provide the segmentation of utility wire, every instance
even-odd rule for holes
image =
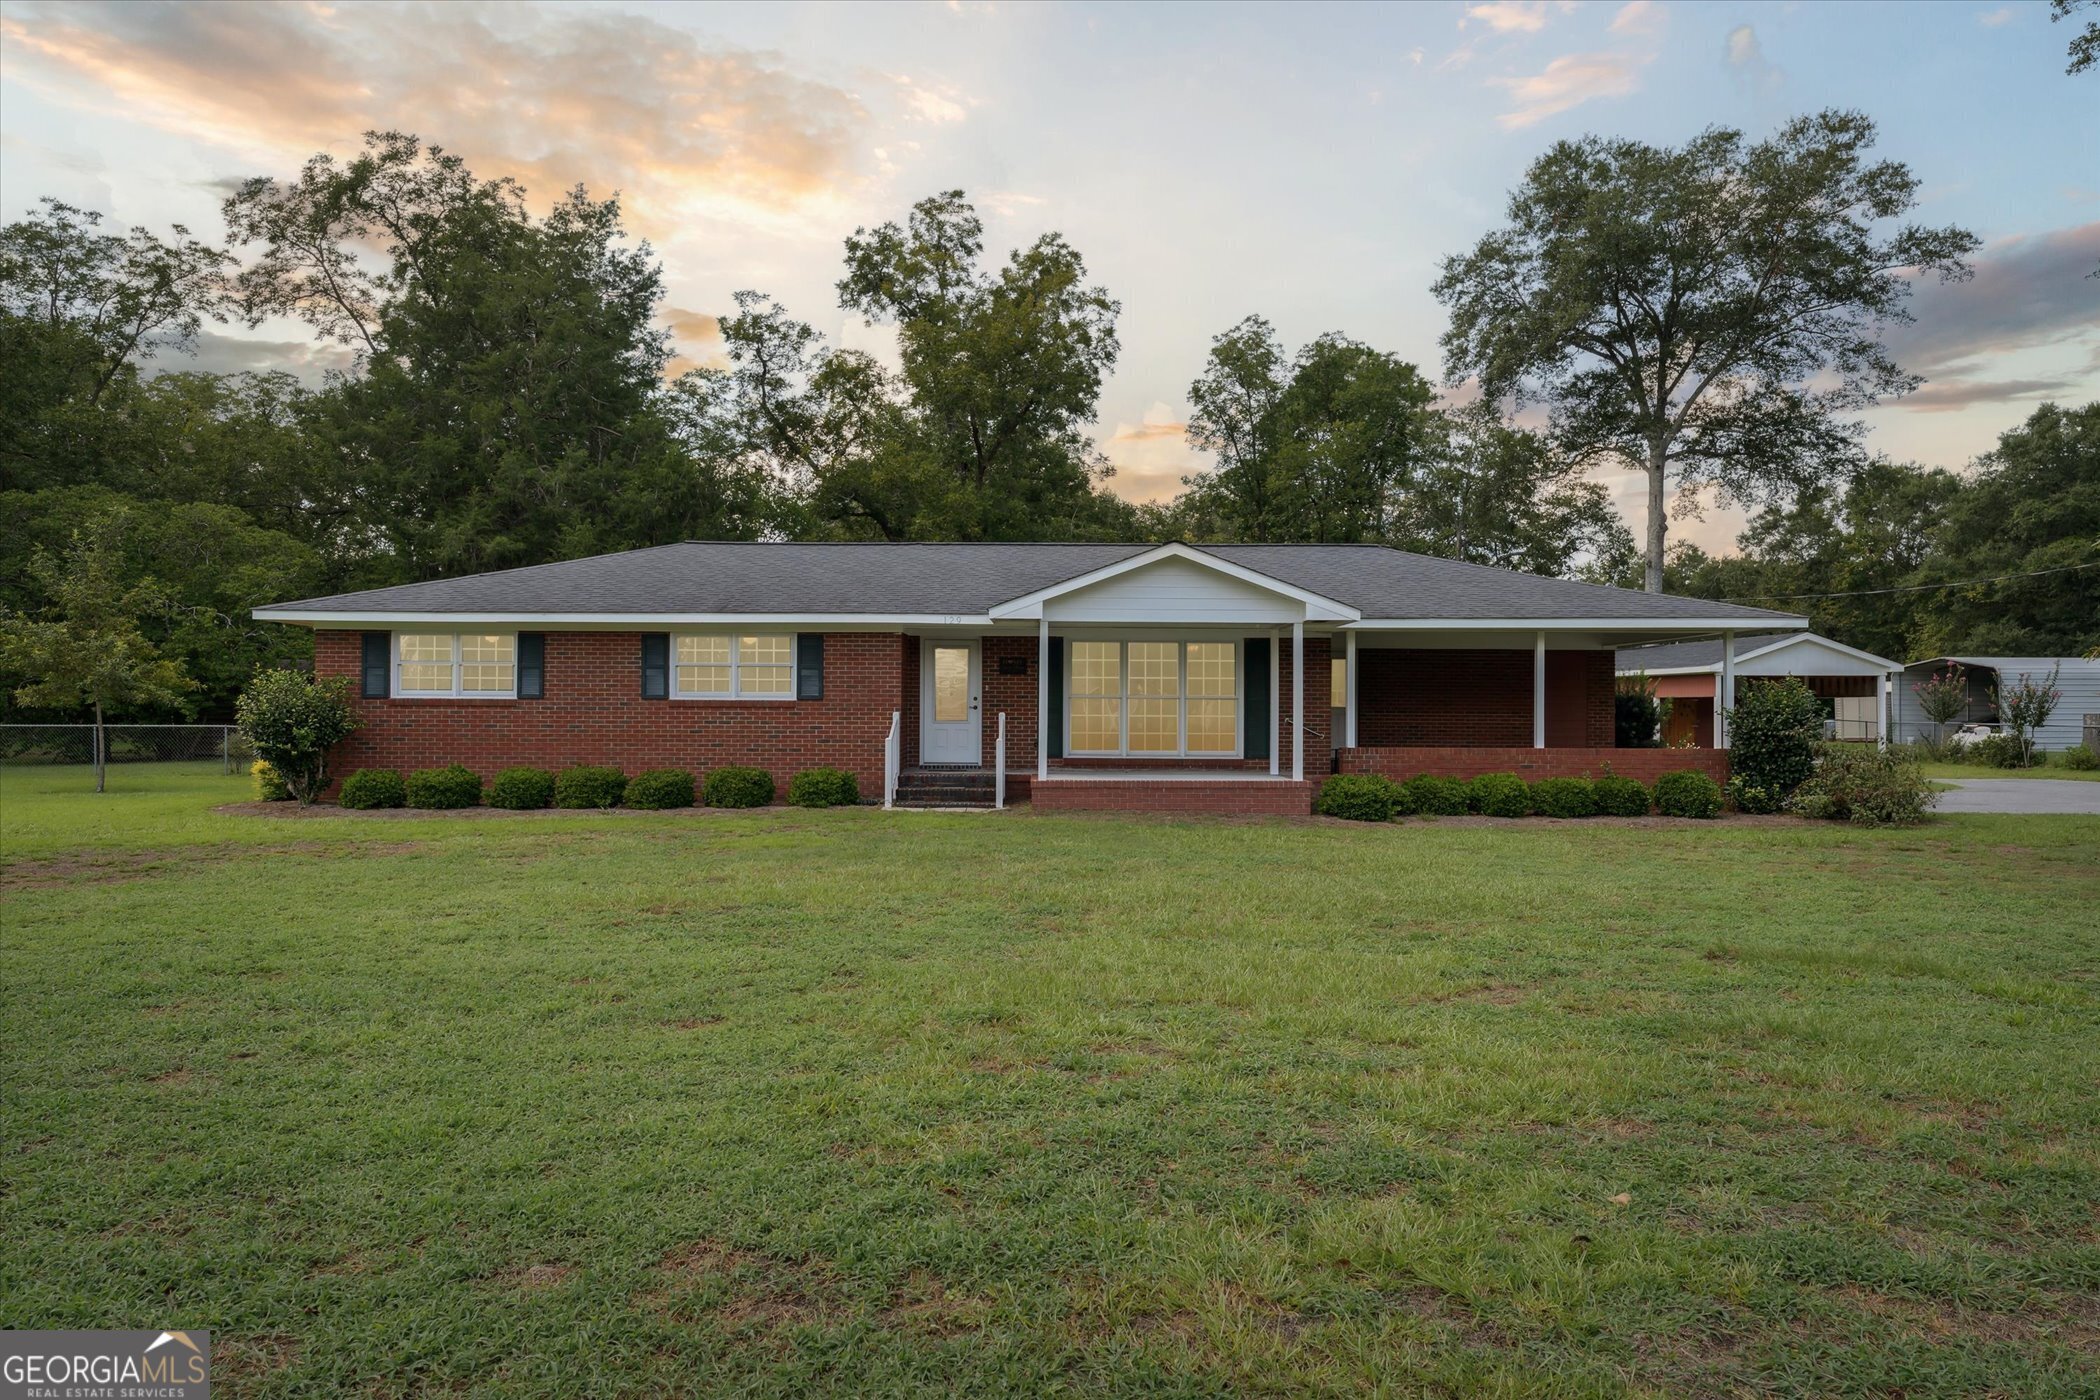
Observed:
[[[2100,567],[2100,559],[2082,563],[1971,580],[1844,592],[1801,593],[1780,595],[1740,595],[1721,598],[1717,601],[1744,603],[1756,601],[1782,601],[1808,599],[1826,599],[1871,596],[1960,588]]]

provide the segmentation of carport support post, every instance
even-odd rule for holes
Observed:
[[[1733,645],[1734,632],[1724,632],[1722,636],[1723,646],[1715,711],[1715,748],[1726,749],[1732,746],[1732,713],[1735,703],[1735,687]]]
[[[1884,750],[1888,748],[1893,695],[1893,673],[1885,672],[1879,676],[1877,684],[1877,747]]]
[[[1546,670],[1547,636],[1543,629],[1535,633],[1532,717],[1532,748],[1541,749],[1546,748]]]
[[[1302,618],[1292,623],[1293,659],[1292,733],[1293,762],[1292,777],[1293,782],[1303,780],[1303,753],[1306,731],[1303,721],[1305,679],[1304,674],[1304,624]]]
[[[1048,692],[1050,681],[1050,627],[1046,610],[1039,620],[1039,649],[1037,673],[1038,685],[1038,757],[1036,772],[1037,779],[1047,781],[1049,711],[1050,699]]]
[[[1358,635],[1352,631],[1346,634],[1345,651],[1345,747],[1353,748],[1358,746]]]

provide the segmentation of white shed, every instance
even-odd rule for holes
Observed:
[[[1990,691],[2002,681],[2011,683],[2024,674],[2041,681],[2055,669],[2062,698],[2046,723],[2036,732],[2036,742],[2043,750],[2059,750],[2082,742],[2086,716],[2100,717],[2100,660],[2065,657],[1954,656],[1929,658],[1909,663],[1896,693],[1896,733],[1903,741],[1934,736],[1939,727],[1925,716],[1913,687],[1952,661],[1964,668],[1968,681],[1968,705],[1955,722],[1999,720]]]

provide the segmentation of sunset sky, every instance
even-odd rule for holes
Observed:
[[[838,342],[881,349],[885,337],[840,314],[833,293],[844,235],[939,189],[962,188],[978,203],[996,256],[1050,228],[1064,232],[1123,306],[1121,363],[1103,395],[1099,436],[1133,499],[1166,496],[1199,461],[1181,441],[1187,389],[1214,334],[1257,311],[1293,346],[1335,329],[1440,372],[1435,267],[1491,227],[1528,162],[1554,140],[1593,131],[1675,143],[1712,123],[1764,134],[1790,115],[1835,105],[1861,108],[1881,123],[1881,150],[1922,177],[1927,221],[1962,223],[1985,240],[1973,282],[1916,296],[1917,325],[1892,336],[1904,364],[1930,377],[1925,391],[1874,414],[1871,446],[1894,457],[1959,466],[2042,401],[2100,398],[2100,208],[2100,74],[2064,76],[2067,27],[2038,2],[1917,5],[1634,4],[1515,3],[1377,8],[1028,5],[121,5],[10,3],[0,15],[0,215],[14,219],[47,193],[129,223],[223,237],[218,205],[232,180],[290,173],[313,151],[349,152],[369,126],[411,130],[545,196],[577,181],[624,195],[631,227],[661,253],[669,291],[664,317],[693,362],[719,354],[712,321],[739,288],[765,289]],[[210,330],[197,363],[213,369],[284,367],[315,376],[343,354],[287,324]],[[1689,532],[1711,546],[1730,542],[1737,519],[1719,512]],[[1635,484],[1613,481],[1637,528]]]

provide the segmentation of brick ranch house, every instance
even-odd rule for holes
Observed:
[[[1804,627],[1806,620],[1764,610],[1569,582],[1365,545],[689,543],[274,605],[255,618],[314,628],[317,674],[351,678],[360,727],[332,758],[333,772],[462,763],[487,777],[505,766],[766,767],[782,786],[798,770],[827,765],[855,773],[867,798],[941,806],[1030,799],[1039,808],[1304,813],[1328,773],[1594,775],[1604,767],[1645,780],[1687,766],[1726,778],[1725,746],[1703,750],[1614,750],[1615,648]]]

